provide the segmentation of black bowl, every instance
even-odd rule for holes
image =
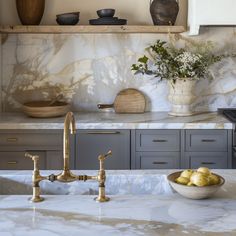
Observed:
[[[68,13],[60,14],[55,17],[57,17],[56,20],[59,25],[74,25],[78,23],[79,21],[79,17],[80,13],[78,12],[71,12],[73,13]]]
[[[65,17],[71,17],[73,14],[73,16],[76,15],[79,19],[80,13],[81,12],[72,12],[68,13],[64,13],[56,15],[57,18],[61,17],[65,18],[63,17],[67,18]]]
[[[115,13],[115,9],[102,9],[97,11],[98,16],[102,18],[103,17],[113,17]]]

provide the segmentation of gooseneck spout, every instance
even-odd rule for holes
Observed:
[[[76,127],[75,120],[74,116],[72,112],[68,112],[65,118],[64,125],[63,145],[63,152],[64,166],[63,170],[66,171],[70,170],[69,169],[70,161],[70,140],[69,129],[72,135],[76,133]]]
[[[60,174],[56,176],[56,180],[60,181],[61,182],[71,182],[77,179],[77,177],[71,173],[69,165],[70,165],[70,133],[73,134],[77,133],[76,132],[76,125],[74,115],[72,112],[68,112],[65,118],[64,124],[63,143],[63,164],[64,162],[63,172]]]

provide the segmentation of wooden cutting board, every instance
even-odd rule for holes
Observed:
[[[113,104],[98,104],[98,109],[114,108],[116,113],[144,113],[145,111],[146,102],[145,97],[141,92],[136,89],[130,88],[122,90],[118,93]]]

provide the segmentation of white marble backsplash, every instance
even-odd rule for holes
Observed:
[[[158,39],[167,40],[169,36],[165,34],[84,34],[62,35],[63,34],[29,35],[19,34],[17,35],[8,35],[2,46],[2,101],[3,111],[14,111],[19,109],[22,103],[30,100],[48,97],[50,98],[61,92],[63,92],[68,100],[72,100],[73,110],[78,111],[97,111],[97,103],[112,103],[117,93],[124,88],[132,87],[140,90],[147,96],[147,111],[167,111],[171,108],[167,98],[167,87],[165,82],[157,83],[154,79],[143,76],[134,77],[130,69],[131,65],[136,62],[138,57],[144,53],[144,49]],[[197,99],[193,105],[195,111],[214,111],[221,107],[227,107],[236,106],[236,58],[228,58],[219,63],[212,68],[215,79],[210,82],[206,80],[200,81],[197,85],[196,91]],[[215,51],[236,53],[236,38],[235,27],[223,28],[204,28],[198,37],[189,37],[185,34],[172,36],[179,43],[184,36],[188,40],[210,40],[215,42]]]

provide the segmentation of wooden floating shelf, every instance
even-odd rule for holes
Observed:
[[[120,33],[163,33],[161,34],[168,33],[180,33],[185,32],[185,28],[182,26],[168,26],[138,25],[101,25],[97,26],[93,25],[86,25],[66,26],[52,25],[28,26],[18,25],[16,26],[0,26],[0,33],[17,34],[74,34],[87,34],[92,33],[90,34],[99,33],[97,34]]]

